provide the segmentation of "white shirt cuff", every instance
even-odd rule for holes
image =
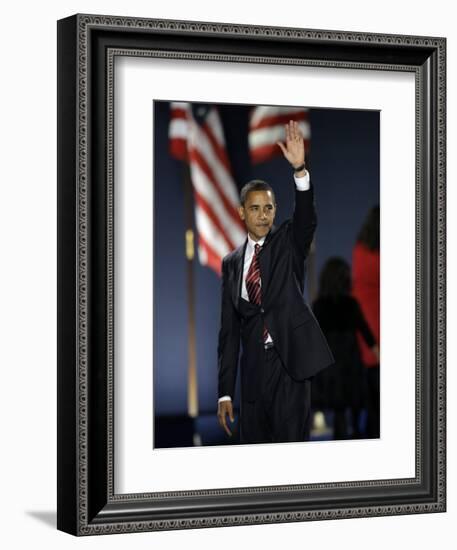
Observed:
[[[302,191],[306,191],[310,189],[310,175],[308,171],[306,171],[305,175],[301,177],[297,177],[294,173],[294,178],[297,189],[297,190]]]
[[[231,397],[227,395],[223,396],[218,399],[218,402],[227,401],[231,401]]]

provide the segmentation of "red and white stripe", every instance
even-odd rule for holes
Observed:
[[[233,178],[226,150],[223,129],[219,114],[215,107],[210,110],[203,125],[199,125],[193,118],[190,103],[172,103],[169,133],[171,154],[177,158],[189,162],[195,201],[195,218],[198,235],[198,251],[200,263],[209,267],[220,275],[221,271],[222,258],[231,251],[243,243],[246,237],[245,230],[237,211],[239,204],[238,190]]]
[[[278,155],[282,155],[282,151],[277,144],[277,141],[285,142],[285,125],[291,120],[297,121],[305,139],[305,149],[309,150],[310,134],[309,111],[303,108],[284,107],[276,106],[259,106],[253,108],[250,115],[248,139],[251,159],[252,163],[255,164],[269,160]]]

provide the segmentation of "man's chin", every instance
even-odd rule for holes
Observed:
[[[269,227],[264,227],[260,228],[257,228],[257,235],[258,239],[264,238],[268,233],[270,229]]]
[[[269,233],[270,229],[270,227],[256,227],[254,232],[251,229],[250,233],[252,237],[255,237],[255,240],[259,240],[264,238]]]

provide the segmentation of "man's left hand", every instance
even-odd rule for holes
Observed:
[[[292,166],[295,169],[303,165],[305,156],[304,139],[303,135],[296,121],[291,120],[288,124],[285,125],[286,141],[286,145],[279,141],[277,143],[281,149],[285,157]],[[303,176],[305,172],[303,169]]]

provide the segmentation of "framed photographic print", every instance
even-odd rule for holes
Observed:
[[[80,14],[58,21],[58,529],[77,535],[101,534],[445,511],[445,50],[445,38],[389,35]]]

